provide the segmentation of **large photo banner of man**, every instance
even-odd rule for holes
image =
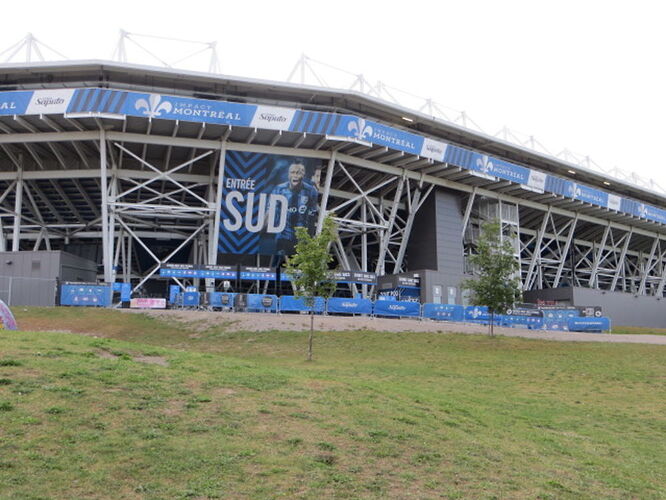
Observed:
[[[314,235],[318,217],[320,182],[322,176],[323,160],[305,159],[299,157],[258,153],[226,152],[220,224],[219,252],[233,254],[255,254],[285,256],[293,253],[296,240],[296,227],[303,227]]]

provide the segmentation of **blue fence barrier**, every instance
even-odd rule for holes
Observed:
[[[115,282],[112,284],[114,292],[120,292],[120,302],[129,302],[131,299],[131,290],[132,288],[130,283],[119,282]]]
[[[490,315],[486,306],[466,306],[464,312],[464,321],[472,323],[487,324],[490,319]]]
[[[183,307],[198,307],[200,304],[200,292],[187,291],[183,293],[183,301],[182,303]]]
[[[594,318],[579,317],[575,318],[569,318],[568,323],[568,327],[569,331],[580,332],[600,332],[609,331],[611,326],[610,319],[611,318],[603,317]]]
[[[371,300],[367,299],[361,299],[339,298],[337,297],[328,299],[327,304],[327,312],[334,314],[338,313],[341,314],[364,314],[371,315],[373,310],[373,304]]]
[[[304,312],[309,311],[312,309],[306,306],[305,299],[287,295],[280,297],[279,307],[280,311],[287,312]],[[325,310],[326,302],[323,297],[315,297],[314,308],[315,313],[323,313]]]
[[[112,296],[113,290],[111,286],[105,285],[89,284],[82,283],[78,284],[64,284],[61,286],[60,301],[60,305],[73,306],[106,307],[111,306],[112,300]]]
[[[374,305],[374,314],[381,316],[410,317],[420,317],[420,305],[418,302],[398,301],[392,301],[388,300],[386,301],[377,301]]]
[[[253,294],[247,294],[247,302],[246,309],[250,312],[278,312],[278,297],[275,295]]]
[[[464,307],[460,305],[442,304],[432,304],[424,304],[423,309],[423,317],[435,320],[454,321],[463,321],[464,317]]]
[[[217,292],[210,292],[208,295],[208,306],[215,308],[227,308],[231,309],[234,305],[234,299],[235,293]]]
[[[539,329],[543,328],[544,322],[543,318],[539,316],[515,315],[496,315],[497,324],[504,327],[532,329]]]

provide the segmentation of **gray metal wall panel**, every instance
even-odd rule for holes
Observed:
[[[438,256],[437,271],[456,276],[462,276],[464,267],[463,256],[462,229],[463,216],[461,212],[460,199],[460,194],[449,190],[439,189],[435,192],[436,212],[437,256]]]
[[[564,305],[573,305],[574,300],[573,293],[574,288],[566,287],[558,287],[560,288],[555,288],[536,290],[531,290],[523,292],[523,298],[526,303],[535,303],[539,300],[550,301],[555,301]]]
[[[437,244],[435,195],[433,192],[425,201],[415,217],[406,253],[408,260],[407,264],[409,269],[437,269]]]
[[[574,297],[574,305],[584,306],[589,305],[600,305],[604,315],[610,317],[614,326],[636,326],[662,328],[666,328],[666,299],[662,300],[651,296],[636,296],[632,294],[617,292],[605,292],[598,290],[577,287],[573,289]]]
[[[22,306],[26,305],[37,306],[54,306],[56,297],[57,285],[57,280],[53,279],[51,280],[24,278],[12,278],[10,294],[8,298],[10,306]]]

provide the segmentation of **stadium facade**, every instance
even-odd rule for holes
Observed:
[[[400,286],[396,279],[419,277],[422,302],[464,303],[459,282],[470,274],[466,257],[473,252],[482,222],[499,218],[503,236],[512,242],[526,299],[583,305],[601,305],[615,323],[666,327],[663,299],[666,280],[666,198],[662,195],[534,151],[356,92],[99,61],[2,65],[0,72],[0,252],[62,250],[98,262],[100,281],[131,283],[135,293],[166,289],[158,271],[167,264],[275,266],[290,249],[294,227],[301,224],[316,232],[326,213],[334,213],[340,229],[333,251],[339,268],[380,275],[377,287],[350,283],[347,292],[368,294]]]

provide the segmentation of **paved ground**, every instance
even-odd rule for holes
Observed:
[[[271,314],[173,310],[159,311],[144,311],[122,310],[129,312],[143,312],[155,316],[196,324],[203,329],[222,322],[228,323],[228,329],[238,331],[261,331],[272,330],[302,331],[309,329],[310,316],[295,314]],[[396,332],[437,332],[448,333],[487,334],[487,326],[463,323],[439,322],[423,320],[328,316],[316,316],[315,327],[320,330],[339,331],[365,329]],[[666,345],[666,335],[620,335],[528,330],[496,327],[494,332],[499,335],[560,341],[630,343]]]

